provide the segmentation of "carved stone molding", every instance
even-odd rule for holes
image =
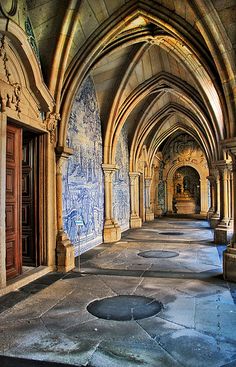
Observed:
[[[2,113],[6,111],[6,107],[10,108],[20,113],[21,109],[20,102],[21,104],[21,94],[22,88],[20,84],[16,82],[11,82],[11,74],[9,70],[8,59],[6,45],[7,44],[5,36],[2,36],[0,43],[0,100]]]
[[[50,142],[55,144],[56,140],[56,130],[58,122],[60,119],[60,114],[58,113],[53,112],[49,112],[47,115],[46,120],[45,118],[45,123],[47,131],[50,133]]]

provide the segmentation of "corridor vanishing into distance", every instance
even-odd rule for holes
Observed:
[[[64,366],[119,367],[236,367],[236,284],[225,281],[222,276],[222,252],[225,247],[213,244],[213,232],[205,220],[165,217],[145,224],[140,228],[126,231],[119,242],[102,244],[84,254],[74,270],[66,274],[58,273],[51,273],[16,291],[2,297],[0,309],[0,366],[54,366],[62,362]],[[20,358],[35,360],[30,362],[25,361]]]

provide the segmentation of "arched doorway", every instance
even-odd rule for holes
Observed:
[[[173,197],[173,212],[179,214],[200,214],[200,178],[199,174],[195,168],[188,166],[182,166],[177,169],[173,177],[174,194]]]

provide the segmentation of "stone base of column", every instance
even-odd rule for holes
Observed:
[[[150,211],[147,211],[145,215],[146,222],[147,221],[153,221],[154,219],[154,213]]]
[[[214,242],[217,244],[225,244],[229,243],[230,240],[232,236],[232,232],[231,228],[223,224],[219,224],[215,229],[214,234]]]
[[[121,229],[119,225],[118,224],[113,222],[114,223],[105,223],[103,233],[103,239],[104,243],[111,243],[119,241],[121,238]]]
[[[136,215],[131,216],[133,215],[131,215],[130,220],[130,228],[140,228],[142,225],[142,219]]]
[[[236,282],[236,248],[233,248],[229,246],[224,252],[223,255],[223,275],[225,280]]]
[[[157,217],[157,218],[162,216],[163,212],[163,211],[158,205],[155,209],[154,216]]]
[[[230,219],[229,222],[228,227],[229,225],[230,230],[234,231],[233,230],[233,224],[234,224],[232,219]]]
[[[200,211],[200,215],[204,218],[207,218],[208,212],[206,211]]]
[[[213,215],[210,219],[210,227],[212,228],[216,228],[220,221],[220,217],[218,215],[214,214]]]
[[[64,231],[60,231],[58,234],[57,239],[56,251],[57,261],[57,271],[60,272],[67,272],[71,270],[75,267],[75,263],[74,248],[69,239],[67,235]]]
[[[210,220],[210,219],[214,214],[214,213],[213,209],[210,208],[207,213],[207,219]]]

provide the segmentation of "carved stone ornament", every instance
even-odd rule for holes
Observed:
[[[47,130],[50,134],[50,141],[51,143],[55,143],[56,139],[56,132],[57,124],[60,119],[60,114],[58,113],[49,112],[47,115],[46,120],[46,128]]]
[[[0,43],[0,95],[1,111],[4,112],[6,111],[6,107],[10,108],[20,113],[21,111],[20,103],[21,101],[21,95],[22,89],[20,83],[15,83],[11,81],[11,74],[9,70],[8,63],[8,59],[6,49],[6,41],[5,36],[2,36]]]

